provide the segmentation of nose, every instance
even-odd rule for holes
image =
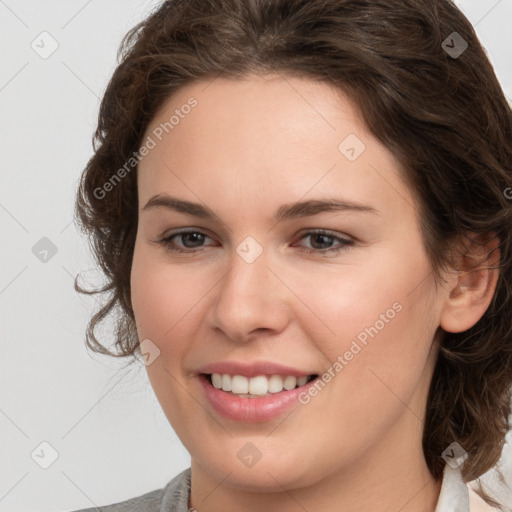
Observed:
[[[231,268],[215,288],[217,295],[210,311],[210,322],[213,329],[220,330],[230,339],[239,343],[244,343],[257,336],[278,334],[284,330],[290,321],[290,308],[287,299],[287,289],[276,276],[277,271],[268,267],[264,251],[254,262],[248,263],[235,252],[230,261]]]

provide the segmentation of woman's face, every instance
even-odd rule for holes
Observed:
[[[400,180],[398,161],[368,130],[349,100],[326,85],[305,79],[269,75],[242,80],[219,79],[187,85],[165,103],[148,127],[144,139],[150,149],[138,169],[139,221],[131,277],[132,300],[139,338],[148,354],[147,374],[165,414],[192,457],[192,463],[215,478],[245,489],[281,490],[310,485],[332,475],[375,467],[382,460],[422,461],[421,441],[425,403],[437,352],[433,339],[437,330],[444,291],[436,289],[419,230],[416,203],[408,187]],[[277,390],[295,385],[292,377],[320,376],[295,390]],[[237,396],[246,392],[265,393],[270,385],[272,391],[257,398]],[[216,388],[204,374],[226,374],[215,378]],[[234,387],[235,393],[216,389],[221,385]],[[168,246],[159,241],[174,235]],[[173,199],[155,203],[154,197]]]

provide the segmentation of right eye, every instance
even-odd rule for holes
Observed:
[[[190,253],[199,252],[193,248],[201,247],[206,238],[210,238],[209,236],[201,232],[194,230],[188,230],[186,231],[180,231],[172,234],[158,241],[160,243],[166,247],[169,251],[184,253]],[[181,240],[181,244],[185,249],[179,247],[176,243],[175,239]]]

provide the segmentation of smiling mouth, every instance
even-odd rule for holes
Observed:
[[[313,380],[318,378],[318,374],[296,377],[297,376],[271,375],[262,375],[254,377],[247,377],[240,375],[234,375],[214,373],[212,374],[201,374],[213,387],[228,394],[244,398],[256,398],[270,396],[303,387]]]

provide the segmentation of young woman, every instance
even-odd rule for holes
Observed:
[[[467,18],[448,0],[168,0],[125,37],[121,59],[101,104],[94,154],[84,171],[77,199],[77,216],[109,281],[108,287],[83,293],[110,293],[110,301],[92,318],[86,338],[90,349],[118,357],[142,358],[162,409],[191,456],[191,466],[162,489],[101,510],[218,512],[223,511],[468,512],[505,509],[506,505],[468,484],[497,464],[509,425],[512,372],[512,113],[490,64]],[[95,336],[95,327],[118,306],[116,347],[105,347]]]

